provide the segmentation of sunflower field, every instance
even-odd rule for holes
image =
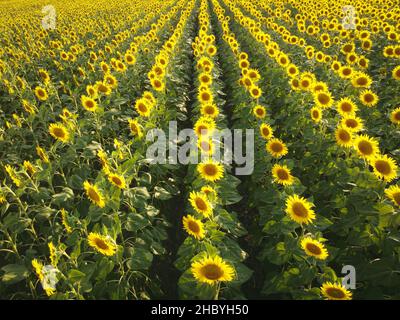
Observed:
[[[0,0],[0,299],[125,299],[306,299],[311,300],[400,299],[400,39],[400,0],[87,0]],[[231,162],[214,158],[217,150],[228,155],[228,148],[214,139],[212,133],[224,131],[249,132],[234,141],[235,146],[244,144],[241,155],[252,152],[250,172],[238,174],[245,162],[235,153]],[[191,128],[196,152],[186,147],[187,139],[176,134],[157,155],[169,155],[156,164],[147,156],[155,140],[154,133],[171,132],[171,122],[177,132]],[[201,153],[200,162],[179,161],[173,155]]]

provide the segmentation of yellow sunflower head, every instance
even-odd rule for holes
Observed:
[[[66,143],[69,141],[70,137],[69,131],[68,130],[63,124],[59,123],[54,123],[49,125],[49,133],[56,139],[64,143]]]
[[[190,215],[186,215],[188,216],[183,217],[183,226],[185,231],[190,235],[199,240],[203,238],[204,238],[205,234],[203,223],[199,220]]]
[[[400,186],[398,185],[393,185],[391,186],[385,190],[385,193],[388,198],[396,205],[399,207],[400,207]]]
[[[312,237],[304,237],[301,242],[301,246],[307,255],[314,257],[317,259],[321,260],[325,260],[328,256],[328,252],[324,245],[320,242],[311,238]]]
[[[373,172],[377,177],[389,182],[397,178],[397,173],[398,167],[394,159],[391,158],[386,155],[378,155],[371,160],[371,164],[373,168]]]
[[[321,292],[324,297],[328,300],[351,300],[352,298],[352,293],[346,289],[343,285],[339,283],[325,282],[322,286],[321,288]]]
[[[196,212],[201,214],[205,217],[211,216],[212,212],[212,206],[208,199],[206,195],[202,193],[192,191],[189,196],[189,201],[191,205]]]
[[[314,205],[306,200],[306,199],[297,195],[287,197],[289,198],[286,201],[286,212],[292,220],[300,224],[308,224],[312,222],[315,218],[315,213],[312,208]]]
[[[288,149],[286,145],[279,139],[277,138],[273,138],[269,140],[266,145],[266,150],[275,158],[279,158],[287,154],[288,153]]]
[[[88,239],[88,244],[97,251],[102,254],[108,256],[112,256],[116,253],[117,247],[114,241],[109,236],[105,236],[101,235],[98,233],[91,232],[88,236],[87,241]]]
[[[203,179],[207,181],[214,182],[220,180],[224,175],[224,167],[221,163],[214,161],[210,159],[210,160],[205,161],[197,165],[197,170],[201,177]]]
[[[233,267],[229,264],[224,261],[221,257],[217,256],[211,257],[206,255],[203,259],[193,262],[191,266],[191,271],[195,279],[200,282],[206,283],[210,285],[214,285],[218,282],[228,282],[234,280],[235,271]]]
[[[99,207],[102,208],[105,206],[105,203],[103,195],[102,195],[97,186],[91,184],[87,181],[85,181],[84,184],[84,188],[87,196],[90,200],[93,203]]]
[[[294,182],[294,178],[291,173],[290,169],[285,165],[283,165],[275,164],[272,169],[272,175],[276,183],[286,186],[292,185]]]

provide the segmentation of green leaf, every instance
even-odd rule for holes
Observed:
[[[4,266],[0,269],[5,272],[2,276],[1,278],[2,282],[6,283],[7,284],[13,284],[25,279],[29,276],[29,272],[25,266],[24,265],[14,264],[11,264]]]

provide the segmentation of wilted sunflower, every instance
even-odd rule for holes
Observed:
[[[99,190],[97,186],[91,184],[86,180],[84,183],[84,188],[86,192],[86,194],[91,201],[93,203],[97,205],[98,207],[103,208],[105,205],[104,197],[103,196]]]
[[[208,256],[200,260],[193,262],[191,266],[191,271],[196,280],[200,282],[206,283],[210,285],[214,285],[218,282],[228,282],[233,280],[235,272],[234,268],[223,260],[221,257],[217,256],[212,257]]]
[[[207,198],[205,194],[192,191],[189,196],[189,201],[191,205],[197,213],[199,213],[206,217],[210,216],[212,212],[212,208],[211,204]]]
[[[354,102],[349,98],[345,97],[346,98],[342,98],[337,104],[337,109],[339,113],[343,116],[348,115],[353,115],[358,109]]]
[[[392,200],[393,203],[399,207],[400,207],[400,186],[398,185],[393,185],[391,186],[385,190],[385,193],[388,198]]]
[[[266,112],[265,107],[264,107],[260,105],[256,105],[253,109],[253,113],[257,118],[261,119],[265,117],[266,116]]]
[[[49,133],[56,139],[64,143],[66,143],[69,141],[70,135],[68,130],[63,124],[59,123],[51,123],[49,127]]]
[[[395,124],[400,124],[400,107],[397,107],[396,109],[392,111],[390,117],[391,121]]]
[[[379,178],[381,178],[388,182],[389,182],[396,178],[397,176],[397,172],[398,168],[394,159],[391,158],[386,155],[378,155],[372,159],[371,162],[371,166],[372,164],[374,174]]]
[[[144,135],[143,134],[142,130],[137,120],[135,119],[130,119],[128,120],[129,124],[129,127],[132,135],[137,136],[139,138],[140,138]]]
[[[370,107],[374,106],[378,103],[379,99],[377,95],[373,92],[370,90],[365,90],[361,92],[359,98],[362,104],[368,107]]]
[[[273,138],[269,140],[266,145],[266,150],[275,158],[279,158],[287,154],[288,153],[288,149],[287,147],[280,139],[276,138]]]
[[[310,109],[310,111],[311,119],[316,123],[320,122],[322,118],[322,111],[321,109],[317,107],[314,107]]]
[[[309,237],[304,237],[301,242],[301,246],[307,255],[315,257],[317,259],[321,260],[325,260],[328,256],[328,252],[327,250],[322,243]]]
[[[343,127],[344,126],[339,126],[335,131],[335,135],[336,141],[339,146],[345,147],[349,147],[353,146],[353,138],[352,131],[348,129]]]
[[[29,175],[32,176],[35,174],[37,170],[36,169],[30,161],[24,161],[23,164],[24,168]]]
[[[285,165],[283,165],[275,164],[272,169],[272,175],[276,183],[280,184],[285,186],[292,185],[294,181],[294,177],[291,174],[291,172],[289,168]]]
[[[308,224],[312,222],[315,218],[315,213],[312,208],[314,205],[306,200],[306,199],[297,195],[287,197],[289,198],[286,201],[286,207],[285,211],[289,216],[292,220],[300,224]]]
[[[359,155],[364,158],[368,159],[372,159],[376,154],[379,154],[379,144],[377,140],[366,135],[358,135],[354,140],[354,147]]]
[[[125,189],[126,188],[126,184],[124,176],[113,173],[109,173],[111,174],[108,174],[108,180],[115,186],[121,189]]]
[[[267,140],[269,140],[273,135],[273,130],[269,124],[263,123],[260,127],[260,133],[263,138]]]
[[[97,251],[102,254],[106,256],[112,256],[116,253],[117,247],[113,240],[108,236],[104,236],[98,233],[91,232],[88,236],[88,244]]]
[[[98,107],[97,102],[92,98],[84,95],[82,96],[81,97],[81,103],[82,105],[87,111],[94,112],[96,111]]]
[[[205,234],[203,223],[199,220],[190,215],[186,215],[188,216],[183,217],[183,226],[185,231],[190,235],[197,239],[201,239],[204,238]]]
[[[324,297],[329,300],[351,300],[352,298],[352,293],[345,288],[342,284],[338,283],[335,284],[331,282],[326,282],[322,285],[321,290],[321,292]]]
[[[46,90],[44,88],[37,86],[34,91],[35,92],[35,96],[41,101],[46,101],[48,98],[48,94]]]
[[[197,165],[197,170],[203,180],[214,182],[220,180],[224,175],[224,168],[222,164],[218,162],[214,161],[210,159]]]

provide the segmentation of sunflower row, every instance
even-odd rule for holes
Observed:
[[[295,178],[291,173],[291,169],[285,164],[275,163],[273,166],[268,163],[271,159],[264,159],[263,152],[265,148],[261,148],[260,160],[256,162],[256,167],[255,172],[259,171],[258,167],[271,170],[274,182],[285,187],[282,191],[274,185],[266,185],[265,188],[276,190],[275,194],[278,199],[286,199],[286,214],[303,228],[303,224],[307,225],[312,222],[316,218],[315,213],[312,208],[314,205],[310,202],[296,194],[295,189],[299,189],[302,185],[299,179]],[[307,233],[304,229],[302,236],[297,236],[293,228],[294,238],[286,238],[282,243],[293,244],[294,239],[302,249],[305,255],[310,257],[320,262],[323,267],[328,256],[328,251],[322,242],[326,240],[318,229]],[[215,7],[219,14],[220,22],[225,20],[222,10],[217,1],[213,1]],[[251,184],[259,185],[260,183],[265,184],[262,180],[266,180],[262,174],[261,181],[255,174],[251,181]],[[237,49],[237,52],[231,51],[236,55],[237,65],[241,66],[242,62],[241,55],[244,53]],[[268,134],[265,138],[263,134],[263,124],[260,129],[262,137],[267,140],[271,139],[272,133],[272,128],[268,125]],[[301,210],[300,207],[307,211],[308,220],[302,220],[299,214]],[[332,285],[326,281],[321,288],[321,292],[324,294],[325,287]],[[224,38],[229,30],[228,23],[226,23],[224,28]],[[275,228],[281,223],[283,227],[288,223],[284,220],[275,224]],[[257,208],[260,212],[263,210],[262,205],[259,200],[259,207]],[[250,68],[250,64],[247,60],[247,53],[246,55],[246,64]],[[238,42],[231,41],[224,39],[227,43]],[[261,118],[257,113],[253,113],[257,118]],[[351,296],[350,292],[347,292],[348,296]],[[266,130],[264,123],[264,132]],[[337,283],[333,286],[339,286]],[[243,85],[243,81],[239,82]],[[265,226],[263,221],[262,226]],[[282,238],[279,235],[278,239]],[[243,75],[243,68],[241,72]]]

